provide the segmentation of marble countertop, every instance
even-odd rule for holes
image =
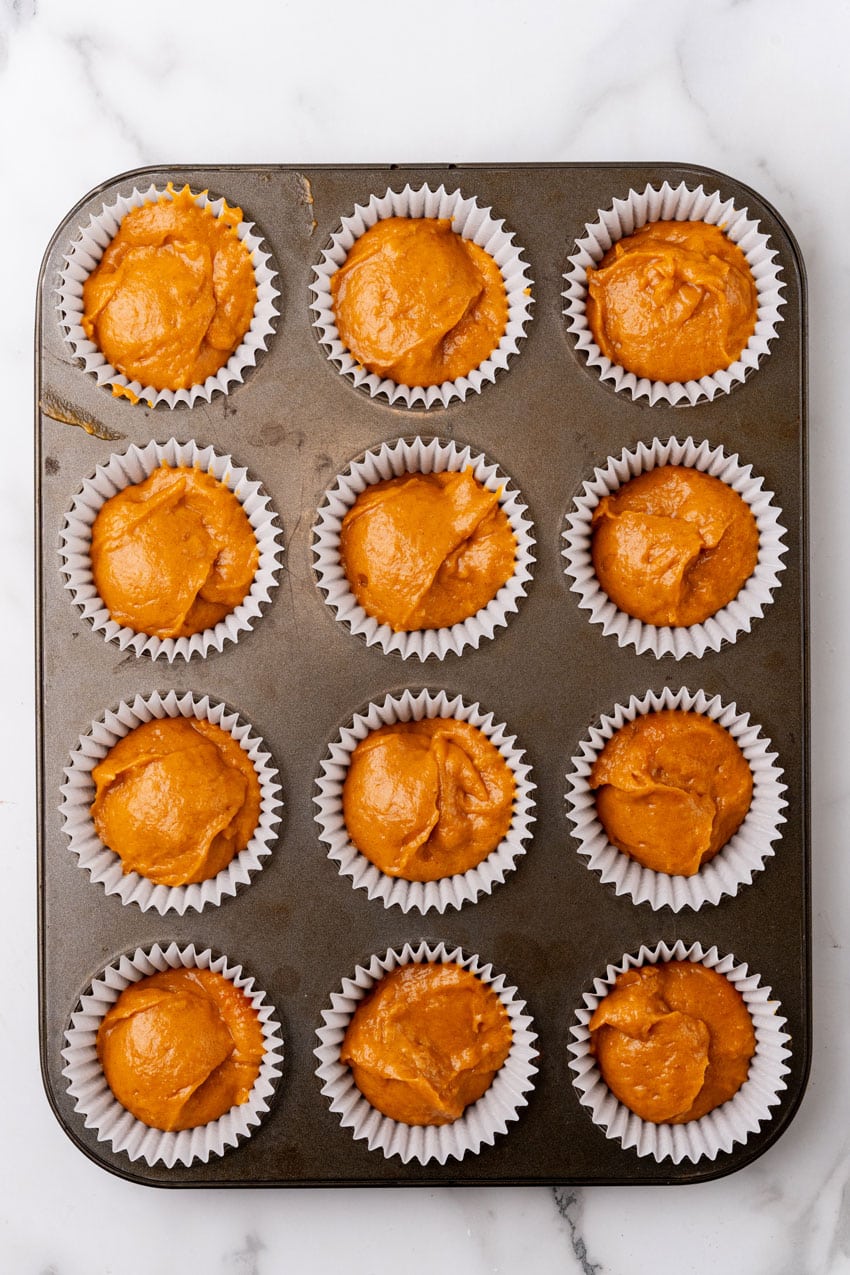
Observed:
[[[843,455],[848,412],[845,354],[850,335],[850,250],[841,212],[850,204],[846,59],[850,11],[838,0],[807,8],[782,0],[704,0],[698,7],[671,0],[605,0],[596,6],[439,0],[422,12],[385,0],[358,6],[260,3],[238,15],[220,2],[147,0],[143,14],[97,0],[3,0],[0,4],[0,172],[3,178],[4,297],[0,325],[6,463],[2,472],[2,653],[6,690],[0,789],[0,828],[7,876],[0,897],[8,985],[0,1015],[0,1065],[5,1092],[0,1202],[0,1267],[18,1275],[82,1275],[204,1269],[210,1275],[271,1275],[284,1270],[331,1271],[344,1262],[350,1275],[459,1270],[475,1275],[525,1269],[574,1275],[836,1275],[850,1270],[850,1051],[848,923],[850,864],[841,832],[849,807],[850,605]],[[37,1042],[32,547],[32,331],[37,270],[52,229],[87,190],[113,174],[145,164],[179,162],[529,161],[686,160],[723,171],[758,189],[786,217],[801,247],[809,278],[810,338],[814,1056],[809,1087],[795,1121],[766,1155],[731,1177],[694,1187],[656,1188],[162,1192],[135,1186],[105,1173],[78,1152],[55,1122],[40,1084]]]

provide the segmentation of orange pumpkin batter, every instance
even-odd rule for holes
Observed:
[[[384,1115],[409,1125],[444,1125],[454,1121],[487,1090],[509,1053],[513,1034],[507,1011],[495,992],[474,975],[456,964],[412,964],[400,967],[384,977],[356,1009],[342,1043],[340,1058],[352,1068],[355,1083],[366,1099]]]
[[[146,1125],[165,1131],[189,1129],[210,1122],[247,1100],[259,1073],[264,1051],[263,1036],[259,1018],[247,997],[230,980],[213,971],[196,969],[165,970],[128,986],[103,1018],[97,1034],[97,1053],[109,1086],[118,1102]]]
[[[697,379],[724,369],[737,360],[755,330],[758,304],[755,282],[743,252],[716,226],[694,221],[662,221],[649,223],[612,246],[595,269],[588,270],[587,319],[594,338],[604,356],[637,376],[670,383]]]
[[[336,324],[342,342],[366,370],[408,386],[434,386],[466,375],[488,358],[500,341],[507,324],[508,309],[503,277],[494,259],[475,243],[454,233],[449,219],[392,217],[377,222],[354,243],[346,259],[330,280]]]
[[[606,1084],[621,1102],[643,1119],[655,1123],[679,1124],[698,1119],[734,1096],[745,1082],[756,1044],[752,1021],[741,994],[724,976],[697,963],[675,961],[620,973],[613,989],[598,1006],[590,1021],[591,1045]]]
[[[700,713],[667,710],[643,715],[619,729],[606,744],[591,770],[590,787],[596,791],[597,812],[611,844],[647,868],[668,874],[690,876],[717,854],[735,833],[750,809],[753,790],[752,772],[736,741],[723,727]]]
[[[189,635],[214,626],[243,601],[251,586],[260,556],[255,535],[244,509],[231,491],[211,475],[198,469],[161,467],[142,483],[126,487],[104,503],[92,527],[91,557],[94,583],[113,620],[136,631],[163,638]]]
[[[468,469],[459,473],[411,474],[372,485],[362,492],[343,519],[340,543],[342,565],[354,595],[365,611],[398,632],[445,627],[461,622],[489,603],[515,570],[516,542],[508,518],[499,505],[499,493],[486,489]]]
[[[650,625],[688,626],[700,623],[729,603],[754,571],[758,557],[759,537],[756,521],[746,502],[727,483],[695,469],[667,464],[641,474],[599,502],[592,519],[592,560],[599,584],[619,609]]]
[[[344,819],[353,845],[384,873],[412,881],[429,881],[461,873],[477,865],[498,846],[510,827],[515,784],[513,774],[497,748],[474,726],[455,719],[440,718],[382,726],[360,741],[353,752],[343,788]]]
[[[141,725],[117,742],[92,772],[97,794],[90,810],[98,836],[121,859],[124,873],[134,871],[158,884],[178,886],[213,878],[248,844],[259,820],[261,797],[259,781],[250,758],[233,737],[212,722],[179,717],[155,720]]]
[[[83,330],[116,369],[146,387],[176,390],[204,382],[226,363],[250,327],[257,296],[254,272],[250,255],[235,232],[242,219],[242,209],[226,206],[216,218],[208,206],[199,208],[188,186],[175,193],[171,199],[166,195],[129,211],[83,288]]]

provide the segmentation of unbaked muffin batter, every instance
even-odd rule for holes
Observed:
[[[728,367],[737,360],[755,330],[758,305],[756,285],[744,253],[717,226],[695,221],[660,221],[647,224],[611,246],[595,269],[588,269],[587,320],[598,347],[611,361],[638,376],[669,383],[698,379]]]
[[[756,568],[759,545],[758,527],[750,508],[735,490],[719,479],[687,466],[665,465],[640,474],[600,501],[592,517],[592,562],[601,587],[619,609],[650,625],[688,626],[703,622],[733,599]]]
[[[232,736],[210,721],[179,717],[146,722],[118,741],[91,772],[97,792],[91,812],[97,834],[106,846],[121,858],[124,873],[134,871],[159,885],[178,886],[213,878],[248,844],[259,821],[261,800],[259,781],[251,759]]]
[[[260,559],[257,541],[247,515],[234,494],[212,475],[194,468],[162,466],[142,482],[123,489],[104,503],[92,526],[91,561],[95,585],[113,620],[138,632],[162,638],[192,635],[214,626],[241,603],[249,591]]]
[[[409,1125],[445,1125],[459,1118],[489,1087],[509,1053],[513,1035],[507,1011],[496,993],[468,970],[454,964],[408,964],[388,973],[357,1007],[344,1038],[339,1059],[351,1067],[356,1085],[367,1100],[383,1114]]]
[[[675,961],[626,971],[618,976],[613,990],[600,1003],[590,1021],[591,1045],[606,1084],[620,1101],[646,1121],[679,1124],[698,1119],[734,1096],[745,1082],[756,1043],[752,1021],[741,993],[721,974],[698,963]]]
[[[176,390],[202,383],[226,363],[250,327],[257,296],[254,270],[250,255],[236,233],[243,211],[225,204],[218,218],[207,207],[198,207],[188,187],[129,211],[83,288],[83,330],[116,369],[146,387]]]
[[[365,611],[398,632],[451,626],[475,614],[494,598],[515,570],[516,542],[508,519],[499,504],[499,494],[484,487],[468,468],[462,472],[415,473],[373,484],[360,494],[343,519],[340,541],[341,562],[355,597]]]
[[[407,386],[436,385],[462,377],[481,364],[497,347],[507,325],[508,308],[503,278],[496,262],[483,248],[453,232],[449,219],[393,217],[379,221],[354,242],[346,260],[330,279],[336,325],[341,341],[367,370]]]
[[[456,719],[437,718],[389,725],[371,732],[353,751],[343,788],[344,819],[352,842],[371,862],[389,875],[413,881],[435,880],[468,870],[478,864],[499,845],[510,826],[515,788],[513,773],[499,751],[476,726]]]
[[[595,792],[597,813],[611,844],[649,869],[669,874],[691,876],[719,852],[737,830],[752,804],[753,775],[743,753],[728,731],[701,713],[666,710],[639,716],[619,729],[606,744],[592,768],[589,785]]]
[[[189,1129],[209,1123],[247,1100],[259,1073],[264,1052],[263,1035],[259,1019],[247,996],[228,979],[212,971],[194,968],[166,970],[127,986],[102,1020],[97,1036],[97,1053],[113,1096],[140,1121],[151,1127],[165,1131]]]

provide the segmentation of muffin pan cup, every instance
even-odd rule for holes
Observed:
[[[133,1162],[141,1160],[151,1168],[160,1163],[167,1168],[208,1162],[250,1135],[268,1111],[281,1073],[283,1050],[280,1025],[264,992],[255,986],[255,980],[223,956],[172,943],[165,948],[157,944],[125,955],[104,969],[82,994],[65,1034],[63,1075],[75,1108],[98,1139]],[[125,1109],[112,1094],[97,1056],[96,1039],[100,1023],[125,988],[153,974],[170,969],[209,969],[232,981],[247,996],[260,1020],[264,1042],[264,1054],[258,1075],[245,1102],[234,1107],[210,1123],[181,1131],[164,1131],[147,1126]]]
[[[388,696],[380,703],[373,703],[357,713],[331,744],[317,781],[318,796],[314,797],[321,839],[328,847],[328,857],[337,864],[340,874],[351,879],[352,886],[365,890],[370,899],[379,898],[386,907],[398,906],[406,913],[414,909],[424,914],[433,909],[441,914],[475,900],[501,884],[526,852],[526,843],[533,833],[533,784],[523,751],[504,723],[496,723],[492,713],[484,713],[478,704],[466,704],[460,696],[450,697],[443,693],[405,691],[401,696]],[[342,790],[355,747],[372,732],[393,723],[450,717],[473,725],[496,747],[513,774],[515,786],[511,824],[499,844],[475,866],[466,871],[430,881],[410,881],[384,873],[352,844],[343,816]]]
[[[669,1157],[674,1162],[712,1160],[738,1143],[746,1143],[770,1117],[786,1086],[790,1038],[784,1030],[786,1022],[769,986],[731,955],[720,955],[715,947],[707,950],[698,942],[688,945],[680,940],[671,945],[660,943],[653,949],[642,947],[636,955],[626,955],[593,982],[592,992],[585,992],[572,1029],[571,1062],[576,1090],[595,1125],[624,1147],[660,1162]],[[672,961],[696,962],[725,976],[743,997],[752,1021],[757,1043],[745,1083],[733,1097],[700,1119],[682,1124],[657,1124],[641,1119],[610,1092],[590,1049],[589,1023],[598,1005],[613,988],[617,976],[627,970]]]
[[[314,567],[319,587],[336,618],[369,645],[378,645],[385,653],[396,653],[404,659],[443,659],[449,654],[461,655],[468,647],[477,648],[483,640],[493,638],[517,610],[529,587],[534,560],[533,528],[519,492],[497,465],[481,454],[453,442],[416,437],[385,445],[354,461],[340,474],[322,501],[314,529]],[[517,545],[513,574],[483,608],[465,619],[447,627],[398,632],[368,613],[358,602],[346,576],[340,553],[340,533],[344,517],[362,493],[375,483],[412,474],[460,472],[470,468],[476,480],[489,491],[499,493],[499,505],[509,522]]]
[[[532,314],[532,282],[522,248],[515,243],[515,236],[489,208],[482,208],[474,197],[443,185],[433,190],[426,184],[419,188],[389,189],[381,196],[373,194],[366,203],[344,217],[315,268],[311,290],[315,297],[311,307],[319,340],[338,371],[373,397],[384,397],[394,406],[438,408],[480,392],[486,384],[495,381],[498,372],[508,369],[509,360],[517,354]],[[392,217],[450,219],[453,232],[487,250],[501,270],[508,310],[505,330],[494,350],[478,366],[454,380],[431,386],[409,386],[378,375],[359,364],[338,336],[330,280],[344,262],[357,239],[380,221]]]
[[[598,219],[585,227],[585,234],[577,240],[564,281],[565,313],[578,350],[603,381],[608,382],[619,392],[629,393],[636,402],[645,397],[651,403],[692,405],[726,392],[744,381],[769,353],[771,343],[776,340],[782,315],[784,285],[775,247],[757,220],[731,198],[724,199],[710,181],[693,188],[683,181],[675,188],[665,181],[657,189],[650,184],[642,190],[630,190],[598,215]],[[756,327],[746,346],[731,365],[695,380],[668,382],[640,377],[605,357],[593,337],[586,316],[588,270],[597,267],[604,255],[618,241],[631,235],[643,225],[657,221],[701,221],[718,226],[742,251],[752,272],[757,294]]]
[[[458,947],[450,951],[443,942],[432,946],[424,942],[374,957],[365,965],[359,965],[331,996],[317,1033],[319,1044],[313,1052],[320,1063],[316,1071],[331,1110],[355,1139],[366,1139],[370,1150],[380,1150],[388,1160],[397,1155],[403,1164],[414,1160],[426,1166],[432,1159],[441,1164],[476,1154],[505,1132],[528,1102],[537,1068],[536,1032],[515,987],[477,955],[465,955]],[[513,1036],[508,1056],[484,1094],[449,1125],[411,1126],[380,1113],[358,1090],[350,1067],[339,1062],[340,1047],[356,1007],[384,976],[402,965],[429,963],[458,965],[475,975],[498,995],[509,1016]]]
[[[247,370],[254,366],[271,339],[278,313],[280,293],[270,255],[263,251],[263,239],[251,221],[243,220],[236,226],[236,233],[252,260],[257,297],[250,325],[236,349],[220,370],[202,382],[179,390],[159,389],[130,378],[110,364],[96,343],[87,337],[82,325],[84,285],[131,209],[173,197],[170,189],[152,184],[141,192],[136,186],[126,194],[126,185],[110,202],[91,212],[87,223],[81,223],[67,250],[57,292],[63,330],[70,349],[85,371],[95,377],[98,385],[154,406],[193,405],[210,402],[215,393],[227,394],[232,385],[242,382]],[[196,194],[195,205],[210,208],[212,216],[219,217],[225,208],[225,197],[211,199],[207,190]]]
[[[635,903],[646,902],[656,911],[666,907],[677,913],[684,908],[697,910],[745,887],[775,854],[774,844],[781,836],[786,789],[775,752],[749,714],[704,693],[666,688],[659,694],[650,692],[639,699],[634,695],[627,705],[618,705],[593,726],[587,739],[581,741],[579,754],[572,759],[573,769],[568,775],[568,811],[580,853],[591,870],[599,873],[601,882],[613,884],[616,894],[629,896]],[[718,853],[692,876],[672,875],[646,868],[611,844],[597,813],[595,795],[589,784],[592,768],[609,739],[626,724],[645,714],[668,710],[698,713],[720,724],[738,744],[754,779],[751,805],[739,828]]]
[[[187,692],[179,697],[173,690],[165,696],[155,693],[105,711],[78,740],[65,771],[61,808],[69,848],[85,871],[111,895],[117,895],[124,904],[136,904],[142,911],[171,912],[201,911],[207,906],[217,906],[251,881],[275,846],[281,808],[279,775],[260,738],[226,706]],[[117,742],[143,723],[168,717],[210,721],[232,736],[249,756],[260,784],[261,802],[259,820],[247,845],[213,878],[180,886],[158,884],[134,871],[124,873],[120,856],[100,841],[90,811],[96,793],[92,772]]]
[[[67,591],[93,629],[122,650],[174,662],[222,650],[226,642],[235,642],[256,623],[276,586],[283,549],[281,531],[276,514],[260,483],[249,478],[246,470],[235,465],[231,456],[218,454],[212,447],[201,447],[193,440],[181,445],[172,437],[163,446],[153,441],[143,448],[133,445],[124,453],[115,453],[83,482],[66,517],[61,535],[60,558]],[[196,468],[211,475],[233,492],[246,514],[256,537],[259,553],[256,573],[244,600],[214,626],[188,636],[162,638],[137,631],[114,620],[99,593],[93,579],[91,556],[92,527],[104,503],[119,491],[143,481],[162,466]]]
[[[649,651],[658,658],[670,654],[676,659],[701,655],[733,642],[764,614],[781,582],[786,531],[773,492],[765,490],[763,478],[753,473],[752,464],[744,464],[737,455],[728,456],[722,447],[688,437],[680,443],[676,437],[639,444],[597,467],[568,513],[563,534],[565,570],[580,607],[589,612],[591,622],[601,625],[603,634],[615,636],[620,646],[634,646],[639,653]],[[599,502],[639,475],[668,464],[692,468],[723,481],[745,501],[755,519],[760,539],[756,568],[731,601],[702,622],[691,626],[656,626],[644,622],[619,609],[601,587],[592,563],[592,519]]]
[[[786,1130],[804,1091],[810,1052],[805,278],[793,238],[770,204],[732,178],[680,164],[643,165],[161,168],[110,180],[68,213],[48,249],[39,283],[36,410],[40,981],[40,1037],[46,1092],[64,1131],[99,1166],[137,1182],[162,1186],[660,1184],[708,1180],[750,1163]],[[64,334],[56,297],[66,257],[80,227],[125,191],[169,182],[228,194],[263,231],[285,301],[267,349],[244,381],[206,402],[165,411],[111,396],[78,364]],[[483,391],[418,414],[360,391],[330,363],[314,328],[315,268],[342,219],[377,192],[426,186],[470,193],[513,231],[534,282],[533,317],[519,352]],[[563,276],[586,227],[623,192],[664,184],[717,191],[757,222],[777,253],[785,305],[771,350],[734,390],[686,408],[686,428],[673,427],[672,407],[614,392],[578,352],[563,312]],[[159,914],[109,896],[69,851],[61,807],[70,753],[108,709],[171,694],[208,699],[238,714],[274,760],[285,802],[273,849],[251,881],[218,906]],[[96,1137],[68,1090],[65,1034],[82,994],[107,967],[154,945],[223,953],[254,975],[281,1023],[285,1049],[271,1107],[248,1138],[205,1160],[150,1163]],[[761,614],[727,641],[682,665],[613,641],[578,603],[562,555],[567,520],[597,468],[673,435],[750,466],[781,515],[784,568]],[[387,906],[338,871],[315,819],[323,761],[355,713],[424,688],[489,713],[517,742],[531,771],[534,821],[513,869],[488,892],[443,911]],[[597,1127],[574,1085],[572,1030],[585,993],[619,955],[681,942],[730,955],[772,989],[790,1038],[779,1100],[749,1137],[696,1160],[641,1155]],[[638,904],[586,867],[565,800],[566,778],[592,730],[619,705],[684,687],[748,716],[776,756],[786,791],[773,855],[747,885],[697,909]],[[423,944],[476,955],[517,989],[536,1032],[533,1086],[504,1132],[462,1157],[401,1160],[342,1127],[316,1074],[318,1031],[342,981],[381,954]],[[486,458],[521,499],[535,558],[516,609],[474,645],[420,662],[367,641],[338,619],[317,581],[314,527],[328,494],[355,458],[410,443],[411,436]],[[62,568],[66,519],[85,483],[131,449],[189,447],[191,439],[258,483],[277,519],[276,584],[249,628],[188,658],[136,658],[135,647],[108,640],[74,603]]]

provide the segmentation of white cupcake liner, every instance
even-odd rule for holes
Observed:
[[[379,898],[385,907],[399,906],[405,914],[414,908],[425,915],[432,908],[442,915],[450,907],[458,908],[493,890],[516,865],[516,860],[527,852],[524,842],[530,837],[535,802],[531,795],[536,786],[530,779],[531,769],[505,724],[495,724],[493,713],[484,714],[478,704],[466,704],[460,695],[450,698],[443,690],[435,694],[425,689],[417,693],[407,690],[399,696],[387,695],[381,703],[373,702],[339,732],[322,764],[322,772],[317,781],[319,796],[313,798],[318,808],[315,818],[320,828],[320,840],[329,847],[328,858],[337,864],[340,875],[350,877],[354,888],[365,889],[370,899]],[[359,742],[371,732],[391,723],[453,717],[477,727],[498,749],[514,776],[515,792],[511,824],[501,843],[473,869],[432,881],[408,881],[385,874],[352,844],[343,817],[342,792],[352,753]]]
[[[790,1037],[783,1029],[786,1024],[779,1002],[771,998],[771,987],[762,986],[760,977],[730,955],[721,957],[716,946],[705,950],[699,942],[688,945],[679,940],[671,945],[661,942],[654,948],[642,946],[636,955],[625,954],[617,965],[608,965],[605,975],[594,980],[592,992],[585,992],[571,1034],[575,1041],[569,1045],[573,1083],[580,1101],[609,1138],[619,1141],[624,1148],[633,1148],[639,1156],[650,1156],[659,1162],[669,1157],[676,1165],[685,1159],[693,1162],[730,1152],[736,1143],[745,1143],[773,1114],[771,1109],[780,1103],[788,1067]],[[640,1118],[617,1100],[605,1083],[590,1047],[589,1021],[600,1002],[613,987],[616,977],[625,970],[673,960],[697,962],[726,976],[743,997],[753,1022],[757,1044],[745,1083],[731,1099],[698,1120],[682,1124],[654,1124]]]
[[[782,541],[786,531],[773,493],[764,489],[764,479],[753,474],[752,465],[741,465],[737,452],[728,457],[721,446],[712,447],[706,440],[698,444],[690,436],[680,443],[675,437],[663,442],[656,438],[649,444],[640,443],[632,450],[624,449],[619,458],[609,457],[604,466],[595,468],[593,480],[586,481],[567,516],[562,553],[566,561],[565,573],[574,580],[569,590],[579,596],[579,607],[590,612],[590,622],[601,624],[605,635],[615,635],[620,647],[634,646],[639,654],[650,650],[657,658],[669,654],[678,660],[691,654],[699,658],[707,651],[718,651],[725,642],[733,643],[741,632],[750,632],[753,622],[762,616],[780,582],[779,577],[786,564],[780,559],[789,549]],[[755,519],[760,540],[755,570],[732,601],[701,623],[687,627],[653,626],[621,612],[601,587],[594,570],[591,551],[592,517],[602,497],[612,494],[632,478],[666,464],[690,467],[724,481],[747,503]]]
[[[326,494],[313,529],[314,566],[318,586],[336,617],[370,645],[379,645],[385,653],[395,653],[404,658],[418,657],[422,662],[433,655],[442,660],[449,651],[459,655],[468,645],[477,650],[482,638],[493,638],[497,628],[508,625],[508,614],[518,611],[518,600],[526,594],[534,557],[533,525],[526,516],[528,510],[510,479],[482,454],[455,443],[417,437],[384,444],[351,464]],[[340,533],[344,517],[359,495],[370,485],[411,473],[459,472],[471,467],[475,479],[490,491],[499,492],[499,504],[508,519],[517,544],[515,571],[492,600],[475,614],[450,627],[397,632],[366,613],[353,594],[341,562]]]
[[[278,273],[270,267],[271,255],[261,250],[262,237],[254,232],[254,223],[242,221],[235,230],[251,257],[257,291],[257,298],[250,326],[236,350],[218,372],[199,384],[180,390],[158,389],[127,377],[108,362],[98,346],[87,337],[82,326],[83,308],[83,286],[117,232],[123,219],[132,208],[155,202],[160,197],[170,200],[175,192],[152,185],[142,193],[135,186],[129,195],[118,195],[97,214],[91,214],[88,225],[82,227],[65,257],[58,290],[60,319],[64,337],[86,372],[96,376],[98,385],[126,389],[152,407],[163,403],[172,409],[179,403],[191,406],[200,401],[210,402],[215,392],[228,393],[232,384],[243,381],[246,369],[256,364],[260,352],[265,350],[278,312],[274,303],[281,294],[273,282]],[[214,216],[219,217],[226,203],[223,198],[212,200],[202,191],[193,201],[200,207],[209,206]]]
[[[382,956],[373,956],[367,966],[357,966],[352,977],[343,980],[340,991],[331,995],[331,1005],[322,1012],[322,1026],[316,1031],[321,1045],[313,1051],[320,1064],[315,1073],[322,1082],[322,1092],[330,1101],[330,1110],[340,1116],[342,1128],[351,1128],[354,1139],[366,1139],[370,1150],[380,1149],[387,1159],[397,1154],[403,1163],[457,1160],[493,1144],[496,1135],[507,1132],[508,1123],[518,1118],[520,1109],[526,1106],[537,1068],[532,1061],[538,1056],[533,1022],[514,987],[506,986],[505,975],[498,975],[476,955],[466,956],[459,947],[450,949],[443,943],[429,944],[424,941],[415,946],[407,942],[400,951],[391,949]],[[486,1092],[453,1123],[441,1126],[410,1126],[383,1115],[367,1101],[355,1085],[351,1069],[340,1061],[340,1050],[348,1025],[358,1004],[386,973],[409,963],[454,963],[472,972],[497,993],[508,1013],[514,1034],[509,1055]]]
[[[110,1142],[113,1152],[124,1152],[131,1161],[143,1160],[151,1167],[161,1161],[168,1169],[178,1164],[188,1167],[197,1160],[206,1163],[247,1137],[269,1109],[270,1101],[281,1074],[283,1044],[274,1008],[266,1001],[264,992],[254,986],[254,978],[243,975],[241,965],[231,965],[226,956],[216,956],[208,949],[198,951],[193,944],[183,948],[172,942],[165,950],[158,943],[148,950],[140,948],[109,965],[82,996],[65,1035],[63,1075],[77,1112],[84,1116],[85,1127],[95,1130],[98,1142]],[[266,1049],[258,1077],[246,1102],[233,1107],[218,1119],[193,1129],[167,1132],[154,1129],[139,1121],[117,1101],[110,1090],[96,1052],[96,1037],[101,1021],[125,988],[147,976],[169,969],[200,968],[224,975],[245,993],[259,1016]]]
[[[598,221],[586,224],[586,234],[576,241],[575,251],[569,258],[571,269],[563,275],[567,286],[562,294],[567,302],[564,309],[579,352],[587,356],[587,366],[597,371],[601,380],[612,384],[616,391],[627,391],[635,402],[645,395],[651,404],[660,403],[694,405],[702,399],[712,400],[720,393],[728,392],[766,357],[783,317],[779,309],[785,302],[776,251],[756,220],[748,219],[748,208],[736,209],[733,200],[722,200],[717,192],[706,192],[702,185],[693,190],[683,182],[674,188],[665,181],[658,190],[648,184],[641,193],[631,189],[625,199],[614,199],[612,207],[598,213]],[[665,382],[636,376],[603,355],[590,330],[586,314],[588,268],[595,268],[615,242],[634,233],[644,224],[658,220],[699,221],[718,226],[743,252],[751,269],[757,292],[757,319],[754,332],[739,358],[729,367],[698,379],[684,382]]]
[[[162,444],[152,441],[143,448],[132,445],[125,454],[113,454],[105,465],[99,465],[93,476],[85,480],[65,520],[60,539],[61,571],[66,578],[65,587],[96,633],[101,632],[107,642],[115,642],[122,651],[131,651],[137,656],[164,657],[170,662],[179,657],[187,660],[196,653],[205,657],[212,649],[221,653],[227,641],[237,642],[241,633],[251,629],[276,584],[283,546],[278,517],[260,483],[249,479],[247,469],[236,467],[230,455],[218,455],[211,446],[201,448],[194,440],[181,445],[173,438]],[[244,600],[215,626],[192,635],[164,639],[136,631],[113,620],[94,583],[91,560],[92,525],[103,504],[119,491],[143,481],[162,466],[197,468],[214,476],[236,496],[248,517],[258,543],[259,559],[255,577]]]
[[[80,738],[64,771],[63,799],[59,807],[71,852],[77,856],[79,866],[90,874],[92,881],[102,885],[107,895],[117,895],[125,905],[134,903],[143,911],[183,913],[221,904],[223,899],[232,896],[260,871],[276,840],[281,808],[279,775],[262,740],[239,715],[207,697],[171,691],[164,695],[136,696],[132,703],[123,702],[113,711],[106,711]],[[247,846],[217,875],[201,882],[180,886],[158,884],[134,871],[124,874],[121,858],[100,840],[90,812],[96,793],[91,771],[120,739],[145,722],[168,717],[206,720],[222,728],[238,742],[252,762],[260,785],[261,800],[259,822]]]
[[[581,742],[579,755],[572,758],[574,770],[568,776],[568,812],[578,844],[578,853],[586,859],[587,867],[600,873],[602,882],[613,884],[617,895],[627,895],[636,903],[647,902],[655,911],[667,905],[675,913],[687,907],[697,910],[706,903],[717,904],[724,895],[734,896],[742,886],[750,884],[753,877],[775,853],[773,843],[779,839],[787,803],[782,794],[787,791],[770,742],[746,713],[740,714],[735,703],[724,705],[718,695],[665,688],[660,694],[649,691],[640,699],[633,695],[626,706],[619,705],[591,729],[589,737]],[[732,839],[694,876],[670,875],[644,867],[611,844],[598,816],[594,792],[590,787],[591,769],[608,740],[626,723],[650,712],[677,710],[700,713],[725,728],[739,746],[752,772],[754,786],[751,807]]]
[[[314,270],[315,278],[310,287],[315,297],[310,308],[318,315],[313,324],[330,361],[357,386],[367,391],[371,397],[385,396],[391,404],[412,407],[448,406],[453,399],[465,400],[469,393],[480,393],[484,383],[495,381],[498,369],[507,369],[510,357],[516,353],[532,313],[531,279],[520,248],[501,220],[493,217],[491,208],[480,208],[474,197],[464,197],[460,191],[447,192],[443,184],[433,192],[426,183],[415,191],[408,185],[400,192],[389,190],[381,197],[372,195],[365,206],[356,205],[353,215],[341,219],[341,224]],[[508,307],[506,330],[493,353],[467,375],[438,385],[410,387],[381,377],[360,365],[338,337],[330,281],[347,256],[355,241],[380,220],[392,217],[452,219],[454,232],[484,248],[499,266],[504,282]]]

